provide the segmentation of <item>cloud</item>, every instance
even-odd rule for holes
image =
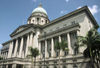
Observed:
[[[2,44],[0,44],[0,50],[2,48]]]
[[[68,12],[66,10],[62,10],[61,12],[60,10],[60,14],[64,14]]]
[[[69,2],[69,0],[64,0],[67,2]]]
[[[81,8],[81,7],[80,5],[77,9]]]
[[[91,8],[90,6],[88,7],[93,15],[99,12],[98,6],[97,5],[93,5]]]
[[[32,0],[33,2],[37,2],[37,0]]]
[[[91,8],[90,6],[88,7],[91,12],[93,15],[99,12],[100,10],[97,5],[93,5]],[[81,7],[80,5],[77,9],[81,8]]]

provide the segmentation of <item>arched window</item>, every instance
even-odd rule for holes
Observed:
[[[39,23],[39,18],[37,18],[37,23]]]

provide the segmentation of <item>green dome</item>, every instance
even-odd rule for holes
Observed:
[[[32,11],[32,13],[38,12],[43,13],[47,15],[47,13],[45,9],[43,8],[41,4],[39,6]]]

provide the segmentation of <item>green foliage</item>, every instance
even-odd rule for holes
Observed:
[[[56,44],[54,46],[55,50],[59,50],[60,52],[61,48],[64,52],[65,50],[68,51],[68,46],[67,42],[63,41],[60,42],[56,42]]]
[[[99,61],[100,64],[100,57],[99,59],[100,55],[100,33],[98,33],[98,31],[94,28],[93,28],[89,31],[88,31],[87,35],[85,37],[81,36],[78,37],[78,44],[76,45],[82,46],[86,45],[87,47],[84,51],[84,53],[83,53],[85,57],[89,57],[91,60],[93,64],[94,61],[97,65]]]
[[[40,55],[39,54],[39,50],[36,48],[29,47],[30,55],[28,55],[28,56],[36,58],[36,56]]]

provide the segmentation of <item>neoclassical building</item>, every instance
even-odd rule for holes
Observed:
[[[85,6],[74,11],[70,13],[60,17],[52,21],[49,20],[48,15],[46,11],[42,6],[43,5],[39,5],[38,7],[33,10],[31,15],[30,16],[27,21],[27,24],[19,26],[19,27],[10,34],[11,40],[9,40],[5,42],[2,44],[3,46],[1,50],[1,54],[4,59],[0,61],[0,68],[3,68],[3,66],[6,68],[31,68],[31,59],[26,56],[30,53],[28,47],[32,46],[34,48],[38,48],[39,50],[40,55],[37,57],[36,62],[36,68],[58,68],[58,53],[55,49],[54,46],[58,40],[60,42],[63,40],[67,42],[69,51],[60,51],[60,60],[61,58],[60,64],[60,68],[89,68],[89,59],[84,58],[82,53],[86,47],[80,47],[75,50],[75,44],[77,36],[85,36],[88,31],[93,27],[97,27],[98,29],[98,25],[96,21],[89,10],[87,6]]]

